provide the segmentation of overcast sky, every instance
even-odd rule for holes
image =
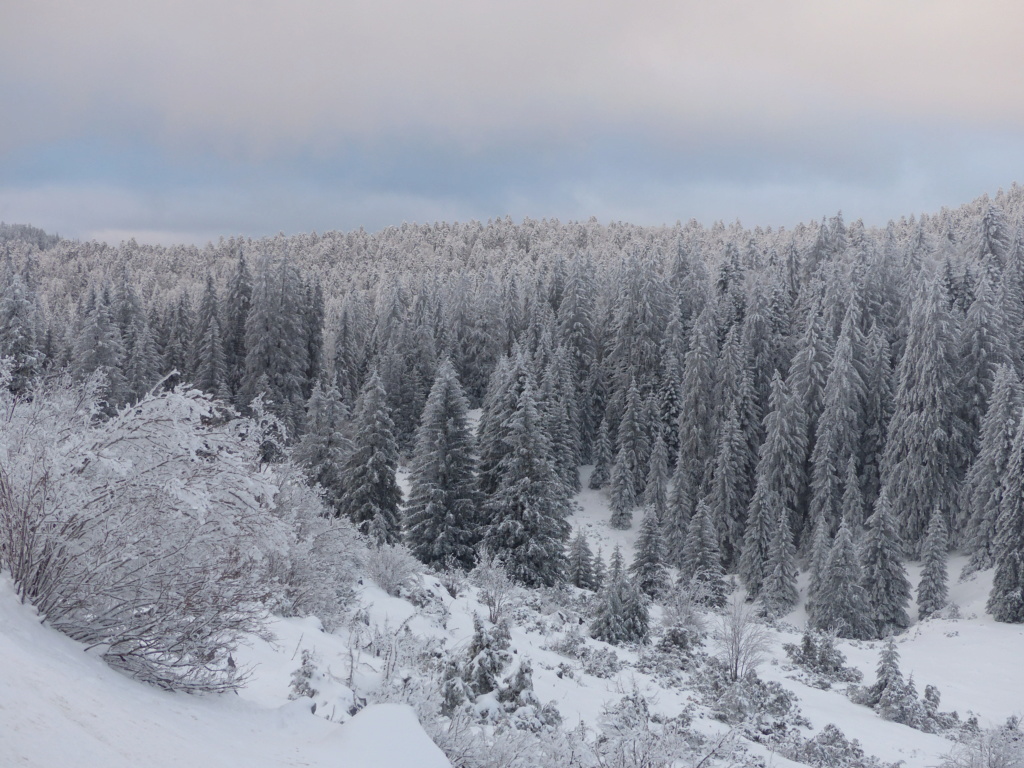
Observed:
[[[223,235],[382,227],[403,222],[521,217],[589,218],[658,224],[691,219],[787,226],[837,212],[872,223],[961,203],[1024,179],[1024,3],[966,0],[677,0],[632,3],[593,0],[0,0],[0,217],[81,238],[199,243]]]

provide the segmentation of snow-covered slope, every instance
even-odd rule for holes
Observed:
[[[308,701],[288,702],[282,690],[259,703],[259,685],[240,696],[191,696],[164,692],[135,682],[112,670],[78,644],[39,623],[32,609],[17,602],[8,580],[0,579],[0,765],[39,768],[114,768],[208,766],[257,768],[287,766],[324,766],[352,768],[445,768],[451,765],[421,729],[411,708],[390,704],[367,707],[344,726],[310,715]]]

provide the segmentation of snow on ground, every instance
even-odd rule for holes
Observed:
[[[410,708],[393,705],[370,706],[344,726],[311,715],[307,701],[287,701],[287,684],[279,691],[283,669],[291,665],[288,654],[264,657],[266,668],[258,673],[244,695],[196,696],[170,693],[140,684],[114,671],[93,654],[83,652],[82,646],[40,623],[33,610],[17,601],[9,581],[0,577],[0,766],[110,768],[205,766],[260,768],[295,766],[362,768],[444,768],[450,765],[418,725]],[[294,630],[312,629],[313,622],[298,623]]]

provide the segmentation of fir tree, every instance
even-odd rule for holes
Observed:
[[[238,394],[244,372],[247,353],[246,346],[246,327],[252,296],[252,287],[251,278],[244,255],[239,254],[238,262],[228,281],[223,309],[222,330],[225,366],[227,373],[228,385],[233,395]]]
[[[964,431],[957,407],[958,363],[956,359],[955,330],[941,285],[936,282],[916,299],[911,315],[905,355],[900,363],[894,414],[892,418],[883,463],[883,483],[893,507],[900,510],[899,525],[901,536],[909,554],[915,556],[919,553],[931,511],[936,504],[947,504],[954,500],[954,491],[965,468],[967,448],[964,443]]]
[[[724,575],[721,562],[721,553],[718,543],[718,537],[710,508],[705,501],[701,501],[688,525],[679,575],[680,580],[685,582],[696,581],[707,586],[710,604],[718,606],[723,605],[725,600]]]
[[[193,383],[197,388],[214,395],[222,397],[228,395],[227,371],[222,340],[220,332],[220,321],[215,313],[210,316],[204,335],[197,345],[194,356],[194,372]]]
[[[504,626],[487,627],[478,615],[474,614],[474,633],[468,651],[468,661],[465,668],[464,676],[475,696],[484,695],[496,690],[503,670],[510,660],[508,628]]]
[[[876,682],[865,690],[865,704],[876,710],[884,698],[891,698],[894,694],[903,690],[905,686],[904,680],[899,665],[899,655],[893,635],[889,635],[880,656],[876,672]]]
[[[463,568],[471,568],[475,559],[474,546],[477,536],[479,498],[475,483],[471,436],[467,419],[468,405],[453,365],[447,359],[440,368],[426,403],[417,433],[409,480],[409,499],[405,511],[406,539],[413,554],[426,564],[433,565],[453,561]]]
[[[488,550],[503,559],[510,576],[528,586],[553,585],[564,580],[566,562],[564,547],[571,529],[566,519],[569,508],[567,492],[557,476],[550,455],[550,446],[541,428],[531,377],[527,375],[527,380],[518,400],[515,411],[507,423],[507,451],[496,467],[497,489],[485,501],[488,518],[484,543]]]
[[[663,533],[655,511],[648,506],[644,515],[636,545],[635,557],[629,569],[633,577],[636,585],[642,592],[651,597],[655,597],[661,593],[667,584],[667,578],[663,552]]]
[[[781,518],[790,529],[793,524],[806,453],[806,430],[802,407],[777,371],[772,383],[768,414],[765,419],[766,438],[761,447],[756,473],[756,486],[748,511],[742,552],[739,564],[739,573],[749,593],[756,597],[759,593],[764,578],[772,539],[775,534],[772,528]]]
[[[886,437],[893,407],[893,374],[890,357],[891,353],[888,342],[878,323],[873,323],[866,342],[864,377],[863,427],[860,446],[861,486],[866,508],[873,509],[881,486],[881,461],[885,446]]]
[[[662,430],[658,429],[652,450],[643,498],[643,503],[653,511],[659,524],[665,520],[668,502],[667,498],[668,474],[668,451],[663,435]]]
[[[140,313],[135,319],[132,333],[133,341],[131,351],[125,369],[126,387],[131,401],[138,401],[156,384],[160,376],[160,356],[152,329],[144,314]]]
[[[586,537],[581,528],[570,543],[568,556],[567,571],[567,578],[569,583],[578,588],[597,592],[599,585],[595,577],[594,558]]]
[[[400,541],[401,533],[399,511],[402,495],[396,481],[398,450],[393,431],[393,424],[386,407],[386,393],[378,375],[374,371],[357,400],[352,423],[353,446],[344,463],[341,478],[342,488],[338,503],[339,511],[350,518],[364,534],[368,535],[378,544],[392,544]]]
[[[739,557],[746,520],[746,506],[748,502],[744,497],[744,474],[743,470],[744,448],[737,409],[733,405],[719,435],[719,448],[717,461],[708,502],[713,517],[719,530],[723,560],[728,567],[733,567]]]
[[[127,393],[123,370],[123,349],[119,331],[111,319],[108,307],[100,300],[96,300],[85,318],[81,329],[75,339],[72,351],[71,372],[78,380],[84,380],[97,373],[103,377],[99,394],[105,405],[108,413],[113,413],[124,401]]]
[[[352,445],[343,432],[348,416],[336,387],[318,382],[306,405],[306,431],[294,449],[293,458],[306,472],[311,483],[319,486],[323,489],[325,501],[335,514],[342,514],[341,502],[344,486],[342,475],[345,462]]]
[[[1004,365],[997,371],[988,409],[982,422],[979,452],[965,479],[961,509],[966,518],[963,535],[971,558],[965,569],[965,574],[994,565],[993,540],[1002,500],[1003,487],[1024,400],[1024,389],[1012,368]]]
[[[780,514],[775,524],[769,549],[765,576],[760,598],[765,611],[769,616],[782,616],[797,604],[799,597],[797,582],[798,572],[796,560],[797,556],[789,523],[787,510],[780,506]]]
[[[648,609],[643,595],[627,577],[624,570],[620,548],[616,546],[612,556],[609,572],[598,598],[595,617],[590,626],[591,637],[616,645],[629,642],[645,642],[649,633],[648,622]]]
[[[948,540],[947,521],[940,507],[934,507],[924,544],[922,556],[923,566],[921,577],[917,590],[917,602],[920,619],[925,619],[939,611],[946,605],[948,597],[948,578],[946,561]]]
[[[867,596],[862,585],[863,577],[852,534],[845,519],[840,525],[823,572],[819,589],[814,604],[814,611],[808,615],[811,623],[816,629],[833,631],[841,637],[863,639],[873,636],[875,629],[868,616]]]
[[[626,396],[626,405],[618,430],[618,447],[611,473],[610,489],[612,516],[611,523],[613,528],[628,529],[631,524],[632,511],[639,503],[643,486],[643,464],[648,452],[646,427],[643,421],[643,409],[636,382],[632,380]]]
[[[594,451],[594,467],[588,482],[588,487],[592,490],[597,490],[605,486],[609,482],[611,469],[614,459],[613,451],[606,419],[602,419],[598,430],[596,444]]]
[[[874,512],[868,521],[862,556],[863,568],[863,585],[867,595],[867,615],[874,627],[876,637],[905,630],[911,624],[907,609],[910,598],[911,588],[906,571],[900,559],[901,546],[887,495],[883,492],[876,501]]]
[[[19,394],[27,390],[30,382],[42,369],[45,356],[41,347],[42,336],[38,311],[33,293],[19,274],[11,274],[0,295],[0,357],[10,358],[11,378],[8,386],[12,392]]]
[[[1024,623],[1024,420],[1022,420],[1016,435],[1005,479],[993,546],[995,569],[992,588],[987,603],[987,609],[997,621],[1012,623]]]

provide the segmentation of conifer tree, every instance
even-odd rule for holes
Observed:
[[[724,605],[725,593],[723,580],[724,574],[721,562],[721,553],[718,542],[718,536],[710,508],[705,501],[700,501],[688,525],[686,540],[683,550],[679,578],[685,582],[694,580],[705,585],[709,592],[709,601],[714,605]]]
[[[503,625],[488,628],[478,614],[474,614],[474,633],[468,651],[468,659],[464,675],[473,693],[477,696],[485,695],[497,689],[502,672],[510,660],[508,628]]]
[[[707,501],[719,532],[724,563],[731,568],[737,562],[742,545],[748,499],[744,498],[744,476],[743,467],[745,448],[737,411],[735,405],[731,409],[719,435],[719,451],[710,494]]]
[[[323,490],[326,503],[335,514],[342,514],[341,502],[344,486],[342,474],[347,455],[352,449],[352,444],[344,433],[347,414],[339,392],[336,387],[318,381],[306,405],[306,430],[294,450],[293,459],[304,468],[311,483],[319,485]]]
[[[809,613],[810,622],[817,629],[836,632],[841,637],[863,639],[873,636],[875,629],[868,616],[867,596],[862,585],[863,579],[862,571],[848,523],[844,520],[840,525],[826,563],[814,604],[814,611]]]
[[[161,365],[159,352],[151,326],[144,314],[140,313],[135,319],[132,331],[133,344],[125,368],[126,387],[131,401],[138,401],[156,384],[160,376]]]
[[[667,583],[667,577],[663,552],[663,533],[655,511],[647,506],[641,525],[634,558],[629,570],[633,577],[636,585],[642,592],[651,597],[655,597],[663,591]]]
[[[119,331],[110,316],[109,310],[102,300],[96,300],[86,316],[82,326],[75,339],[72,351],[71,372],[78,380],[84,380],[98,372],[104,377],[99,394],[105,405],[108,413],[113,413],[124,401],[127,393],[123,370],[123,349]]]
[[[957,406],[958,363],[956,359],[955,329],[941,285],[935,282],[914,300],[905,354],[899,366],[895,406],[883,461],[883,483],[894,509],[900,509],[899,530],[908,554],[915,557],[919,552],[933,505],[955,503],[954,492],[965,468],[967,452],[964,442],[964,430]]]
[[[978,455],[967,473],[962,493],[961,512],[966,519],[962,527],[970,560],[965,569],[965,573],[991,567],[994,563],[993,541],[1003,493],[1003,487],[1024,400],[1024,392],[1019,379],[1011,367],[1004,365],[997,370],[988,409],[982,422]]]
[[[554,351],[545,372],[542,386],[543,414],[551,444],[552,454],[558,475],[562,482],[571,493],[577,493],[581,487],[578,469],[581,462],[581,427],[575,388],[576,375],[572,367],[572,360],[567,349],[558,346]]]
[[[594,450],[594,467],[588,482],[588,487],[592,490],[597,490],[603,487],[609,482],[611,470],[614,460],[614,455],[606,419],[601,419],[597,434],[596,444]]]
[[[992,588],[987,603],[987,611],[998,621],[1012,623],[1024,623],[1024,420],[1022,420],[1015,437],[1012,453],[1008,464],[993,544],[995,571]]]
[[[875,630],[875,635],[879,637],[904,631],[911,624],[907,609],[910,598],[911,588],[906,571],[900,559],[901,546],[888,496],[883,492],[876,501],[874,512],[868,521],[862,556],[863,568],[863,585],[867,595],[867,614]]]
[[[197,388],[214,395],[224,397],[229,394],[227,378],[227,372],[222,339],[220,332],[220,322],[216,314],[212,312],[203,336],[199,341],[194,354],[194,372],[193,383]]]
[[[618,430],[618,447],[611,473],[610,488],[612,517],[611,521],[612,527],[622,529],[629,528],[631,524],[632,511],[639,503],[642,494],[644,475],[644,460],[649,452],[647,444],[646,426],[643,422],[644,411],[635,379],[628,389],[625,408]]]
[[[643,504],[653,510],[659,524],[666,519],[666,512],[668,503],[667,492],[669,478],[668,473],[668,452],[662,429],[657,429],[651,455],[643,497]]]
[[[1010,346],[1006,333],[1008,323],[1001,304],[997,300],[994,289],[987,278],[983,278],[977,289],[976,295],[964,319],[959,342],[960,349],[961,377],[958,394],[960,411],[964,427],[964,440],[970,450],[975,450],[983,418],[987,410],[998,366],[1012,362],[1009,352]]]
[[[792,529],[806,454],[806,430],[802,407],[777,371],[772,381],[768,415],[765,419],[765,440],[761,447],[756,473],[755,491],[748,510],[743,547],[739,565],[739,573],[749,593],[756,597],[759,593],[765,575],[770,546],[774,533],[772,527],[781,519]]]
[[[475,560],[474,545],[477,539],[479,496],[475,483],[472,443],[468,422],[468,405],[453,365],[448,359],[441,365],[427,400],[417,433],[409,479],[409,497],[405,512],[406,538],[412,553],[426,564],[433,565],[453,561],[463,568],[471,568]]]
[[[401,538],[399,511],[402,495],[396,481],[398,450],[387,405],[386,393],[379,377],[374,370],[357,400],[352,422],[353,446],[344,463],[341,478],[342,489],[338,503],[339,511],[350,518],[362,532],[379,544],[396,544]]]
[[[841,511],[841,518],[847,520],[856,539],[858,538],[865,519],[865,508],[863,496],[860,489],[860,483],[857,473],[855,456],[850,456],[848,461],[840,511]]]
[[[246,325],[250,308],[252,293],[252,281],[244,255],[240,253],[236,266],[228,281],[223,309],[222,329],[228,384],[233,396],[237,396],[245,369],[246,352]]]
[[[629,642],[646,642],[649,630],[648,609],[643,595],[627,577],[623,565],[621,551],[617,545],[612,556],[608,575],[599,595],[594,619],[590,626],[590,635],[596,639],[616,645]]]
[[[603,556],[602,548],[599,546],[594,556],[593,563],[593,581],[596,590],[601,590],[607,579],[607,570]]]
[[[857,366],[856,357],[860,340],[855,314],[852,305],[846,314],[837,344],[829,366],[829,373],[823,396],[823,408],[818,424],[814,446],[811,455],[811,499],[809,513],[812,520],[825,522],[833,533],[841,518],[843,477],[847,472],[847,464],[858,456],[862,421],[863,381]]]
[[[488,520],[483,542],[489,551],[502,558],[511,577],[529,586],[551,586],[564,580],[566,560],[564,546],[571,530],[566,518],[569,510],[568,493],[557,476],[550,454],[550,445],[541,427],[541,420],[535,400],[532,376],[528,375],[514,412],[507,422],[506,440],[508,448],[495,469],[498,487],[485,501]]]
[[[947,522],[941,508],[937,506],[933,510],[922,553],[923,569],[917,591],[917,603],[920,619],[925,619],[939,611],[946,605],[948,597],[948,578],[946,561],[948,544]]]
[[[780,513],[775,522],[768,553],[760,599],[766,613],[771,616],[782,616],[795,606],[799,598],[797,583],[798,570],[796,561],[797,555],[793,541],[788,512],[784,506],[779,505],[778,509]]]
[[[189,356],[188,369],[193,373],[197,372],[201,363],[200,355],[208,338],[210,328],[218,316],[218,298],[212,275],[208,273],[206,279],[194,320],[191,325],[192,336],[189,340],[188,352]],[[204,391],[215,392],[216,388],[208,390],[200,386]],[[219,326],[216,334],[221,335]],[[223,358],[223,348],[219,354]],[[197,377],[193,376],[193,384]]]
[[[899,655],[893,635],[889,635],[880,655],[876,671],[876,682],[865,690],[865,704],[870,707],[877,708],[884,698],[892,696],[894,692],[901,692],[906,686],[899,665]]]
[[[881,486],[881,465],[889,423],[892,414],[894,386],[890,346],[878,322],[873,322],[865,343],[863,422],[860,451],[861,488],[867,510],[873,508]]]
[[[19,274],[11,273],[0,293],[0,357],[10,358],[11,369],[10,390],[15,393],[22,393],[27,389],[30,381],[41,371],[45,356],[41,347],[41,329],[35,299],[31,290]]]
[[[580,528],[570,544],[568,556],[567,573],[568,582],[576,587],[593,591],[597,591],[599,585],[595,577],[594,558],[586,537]]]

